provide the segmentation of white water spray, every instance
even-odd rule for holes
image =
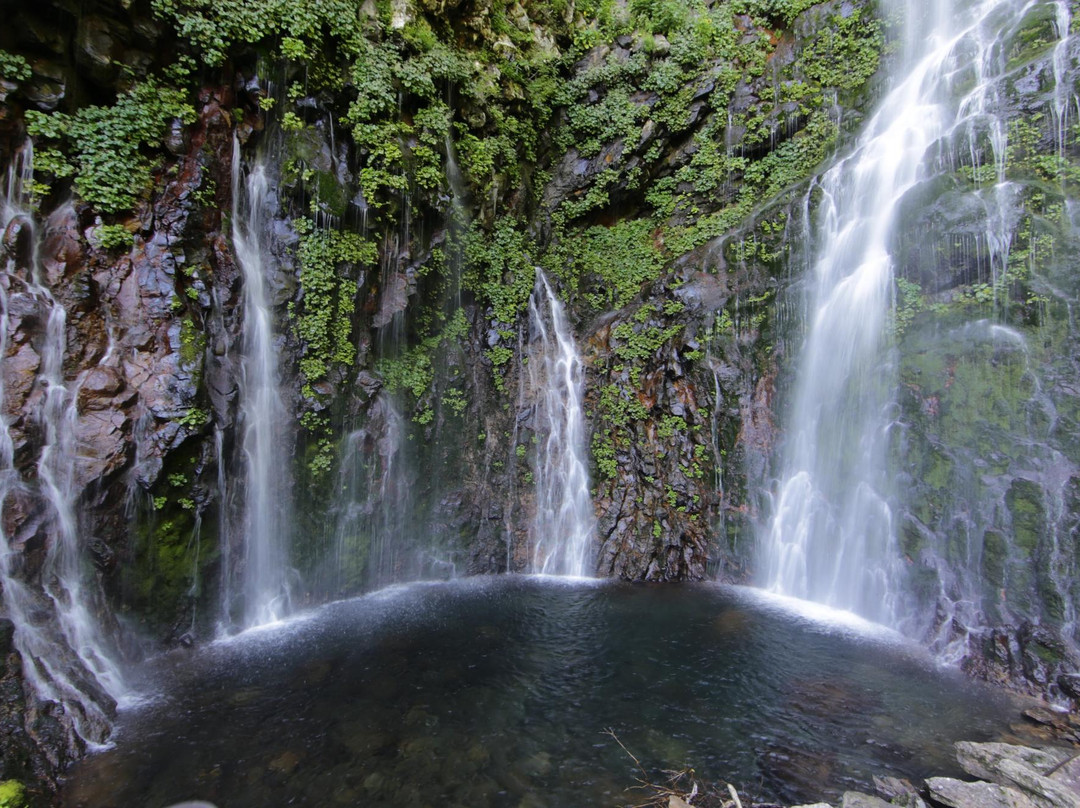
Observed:
[[[541,439],[535,472],[537,504],[531,539],[534,548],[532,569],[535,573],[577,576],[590,576],[596,571],[592,538],[594,518],[585,459],[586,444],[585,421],[582,407],[583,369],[563,307],[542,272],[537,268],[536,284],[529,302],[530,324],[532,335],[528,366],[531,388],[537,401],[537,432]]]
[[[240,417],[241,443],[245,464],[243,595],[245,600],[243,623],[246,628],[276,621],[290,611],[289,572],[286,538],[289,521],[288,459],[281,439],[287,422],[278,384],[278,368],[267,282],[269,248],[265,242],[265,216],[268,182],[264,166],[256,164],[242,185],[240,145],[235,139],[233,154],[233,242],[243,278],[244,325]]]

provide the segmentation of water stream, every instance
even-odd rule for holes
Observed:
[[[233,243],[242,272],[244,316],[240,417],[241,442],[245,469],[243,589],[244,600],[242,625],[253,626],[275,621],[290,611],[288,540],[290,490],[287,477],[290,461],[284,450],[287,418],[279,387],[279,374],[267,277],[272,259],[267,242],[266,221],[269,187],[265,165],[256,164],[242,183],[240,145],[235,139],[233,154]]]
[[[893,85],[852,150],[820,179],[813,192],[820,195],[808,302],[807,335],[799,359],[779,487],[771,520],[760,542],[764,585],[772,590],[841,607],[894,626],[904,621],[904,565],[897,547],[897,495],[886,472],[889,436],[896,418],[897,356],[890,335],[896,236],[906,196],[919,185],[956,166],[954,148],[979,156],[988,142],[999,180],[987,198],[988,209],[986,241],[995,271],[1004,272],[1011,236],[1007,214],[1009,189],[1003,178],[1006,137],[998,93],[1008,65],[1002,42],[1033,4],[1016,0],[982,0],[978,2],[898,3],[905,24]]]
[[[540,440],[535,473],[536,495],[536,514],[532,528],[533,572],[586,577],[595,573],[594,551],[591,545],[594,519],[586,462],[586,433],[583,409],[583,368],[563,306],[541,270],[537,269],[536,285],[529,301],[530,328],[532,333],[528,366],[530,388],[536,403],[537,434]]]

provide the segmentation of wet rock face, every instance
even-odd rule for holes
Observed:
[[[100,222],[91,211],[64,204],[51,213],[36,234],[17,219],[7,231],[5,259],[14,263],[4,282],[7,286],[7,352],[3,360],[3,408],[14,445],[16,469],[28,483],[5,504],[4,533],[24,555],[17,567],[27,582],[38,578],[46,550],[54,541],[50,504],[33,481],[44,438],[41,415],[46,389],[44,356],[59,341],[70,444],[71,491],[80,512],[80,534],[113,603],[122,601],[119,560],[134,556],[126,506],[131,490],[148,489],[157,481],[170,453],[204,439],[199,429],[207,419],[183,417],[205,405],[200,396],[206,330],[225,342],[230,326],[220,317],[211,323],[210,295],[188,294],[186,289],[211,283],[219,287],[218,299],[230,299],[236,270],[212,251],[221,215],[204,204],[196,205],[191,195],[217,180],[226,190],[231,123],[221,109],[221,97],[210,91],[202,99],[202,117],[190,133],[190,149],[151,201],[124,224],[134,239],[130,249],[108,250],[99,246],[93,233]],[[27,238],[39,238],[37,268],[32,263],[35,252],[24,247]],[[226,399],[219,421],[228,426],[232,416]],[[50,325],[63,322],[62,332],[50,337]],[[35,276],[49,292],[35,288]]]
[[[1055,629],[1024,622],[1020,626],[989,628],[975,634],[968,642],[969,654],[963,663],[963,670],[974,677],[1035,696],[1048,696],[1058,702],[1071,701],[1075,709],[1080,707],[1080,692],[1076,687],[1074,673],[1080,666],[1080,661]]]
[[[57,540],[55,513],[35,473],[46,439],[43,412],[47,390],[47,357],[62,351],[62,451],[70,451],[64,462],[79,520],[78,535],[95,572],[85,584],[86,604],[107,629],[115,628],[101,589],[112,607],[136,602],[127,586],[134,570],[122,561],[138,556],[127,510],[133,492],[148,492],[178,455],[204,456],[209,439],[203,430],[208,418],[191,414],[210,407],[201,391],[208,337],[228,345],[237,329],[235,309],[212,318],[210,287],[218,301],[233,299],[237,276],[227,251],[215,251],[221,219],[212,198],[196,203],[194,194],[211,186],[227,189],[232,124],[221,106],[225,96],[210,89],[202,97],[200,121],[189,131],[188,148],[150,201],[124,223],[134,242],[130,248],[104,249],[94,235],[101,222],[91,211],[68,204],[56,208],[36,229],[17,218],[5,233],[3,256],[11,271],[5,274],[8,332],[3,363],[3,408],[15,450],[15,470],[25,481],[5,501],[2,528],[18,558],[11,563],[33,592],[50,549]],[[90,721],[98,710],[79,717],[31,694],[21,702],[20,657],[5,640],[0,688],[5,703],[0,768],[4,775],[47,785],[83,748],[71,720]],[[58,650],[59,663],[88,700],[108,715],[113,703],[74,656]],[[45,599],[37,611],[41,631],[53,634],[59,650],[64,644],[51,604]],[[218,421],[227,428],[233,420],[228,393],[222,396]],[[160,602],[158,607],[174,615],[192,608],[188,601]],[[155,560],[137,574],[154,591]],[[212,366],[219,376],[234,375],[222,357]],[[108,726],[93,726],[97,738],[107,738]]]
[[[22,661],[13,644],[14,625],[8,619],[0,619],[0,703],[3,708],[0,712],[0,770],[8,777],[19,777],[26,778],[34,773],[40,753],[27,741],[24,725],[26,706],[22,680]]]
[[[612,476],[610,465],[598,471],[611,477],[598,485],[607,494],[598,500],[598,573],[633,580],[695,580],[704,578],[708,556],[708,522],[717,504],[712,488],[715,461],[710,444],[712,390],[699,385],[689,376],[691,346],[673,344],[659,348],[645,360],[645,368],[607,369],[592,388],[607,393],[608,401],[594,396],[591,402],[598,410],[604,408],[594,432],[594,442],[611,441],[616,467]],[[622,332],[630,340],[633,334],[663,333],[664,321],[648,316],[638,323],[632,317],[607,324],[594,338],[593,348],[598,358],[611,357],[618,342],[612,331],[620,325],[630,326]],[[624,399],[621,391],[634,391]]]
[[[0,618],[0,771],[5,779],[14,779],[30,786],[28,797],[35,804],[44,804],[56,787],[59,772],[81,754],[82,748],[72,748],[70,733],[61,709],[55,703],[35,701],[23,678],[22,669],[23,659],[13,643],[14,625],[5,618]]]
[[[750,550],[741,539],[752,530],[752,509],[746,484],[748,465],[762,473],[773,449],[774,435],[770,414],[770,381],[754,360],[763,346],[763,319],[751,328],[738,329],[721,315],[729,297],[761,291],[764,277],[725,272],[717,266],[712,274],[692,274],[680,279],[671,292],[662,283],[650,289],[644,300],[604,319],[588,340],[586,358],[590,365],[587,405],[593,413],[593,453],[596,460],[598,573],[633,580],[698,580],[711,576],[742,582],[746,577]],[[711,261],[707,250],[699,258],[704,263]]]
[[[1076,579],[1080,573],[1076,511],[1080,481],[1076,378],[1078,345],[1071,312],[1080,293],[1075,266],[1077,238],[1074,223],[1044,213],[1073,204],[1064,198],[1074,192],[1053,176],[1048,196],[1042,190],[1049,177],[1036,167],[1043,155],[1058,154],[1071,166],[1080,158],[1080,144],[1040,121],[1053,116],[1057,83],[1052,13],[1048,8],[1031,9],[1014,36],[1027,45],[1011,44],[1014,67],[995,89],[995,108],[1011,144],[1002,168],[1008,182],[994,189],[994,205],[989,205],[963,168],[914,187],[904,200],[897,269],[908,296],[899,309],[910,321],[899,334],[899,421],[894,454],[902,505],[897,518],[901,549],[908,563],[911,612],[929,618],[911,632],[968,649],[967,668],[978,676],[1064,701],[1074,696],[1060,692],[1057,680],[1078,663],[1067,649],[1075,646]],[[1080,42],[1073,36],[1061,50],[1064,86],[1074,86]],[[1007,257],[994,252],[996,243],[1008,244]],[[978,146],[984,156],[993,156],[988,143]],[[1028,256],[1022,271],[1017,256]]]

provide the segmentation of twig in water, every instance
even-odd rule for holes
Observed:
[[[735,808],[743,808],[741,801],[734,786],[729,783],[728,786],[728,790],[734,802]]]
[[[665,769],[663,773],[667,778],[667,785],[652,782],[642,763],[617,736],[613,729],[608,728],[603,732],[612,738],[634,763],[640,775],[634,777],[639,785],[628,787],[626,791],[641,790],[648,792],[646,801],[637,804],[632,808],[668,808],[673,805],[682,805],[691,806],[692,801],[700,797],[703,802],[701,807],[707,806],[743,808],[733,787],[727,786],[735,800],[734,804],[722,799],[719,794],[709,790],[701,791],[693,768],[686,768],[678,771]],[[688,783],[690,790],[685,790]]]

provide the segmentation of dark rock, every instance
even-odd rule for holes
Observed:
[[[1053,711],[1042,707],[1034,707],[1023,710],[1023,715],[1030,720],[1036,723],[1058,728],[1064,728],[1068,725],[1067,716],[1062,713]]]
[[[392,273],[380,299],[380,307],[378,312],[371,322],[375,328],[381,328],[391,323],[395,316],[406,310],[408,303],[408,298],[411,294],[410,283],[406,273],[401,271]]]
[[[166,135],[164,139],[164,145],[169,152],[177,156],[185,154],[190,150],[190,140],[187,128],[179,119],[174,119],[170,124]]]
[[[1037,808],[1036,804],[1018,790],[994,784],[983,782],[970,783],[943,777],[937,777],[926,780],[931,799],[947,808]]]
[[[1074,700],[1080,699],[1080,674],[1074,673],[1060,674],[1057,679],[1058,685],[1064,693]]]
[[[130,31],[117,21],[94,15],[82,15],[79,19],[78,30],[76,36],[76,62],[95,80],[102,84],[110,84],[118,74],[117,61],[122,55],[124,43],[130,38]]]
[[[49,112],[57,110],[65,98],[67,91],[65,82],[36,76],[22,85],[21,92],[32,105],[39,110]]]

